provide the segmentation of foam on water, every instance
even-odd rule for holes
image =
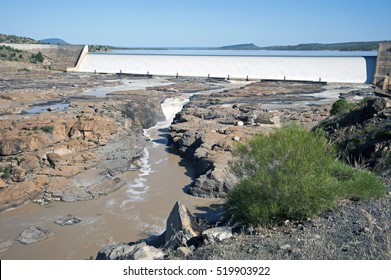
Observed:
[[[144,194],[148,192],[149,188],[150,187],[146,184],[147,180],[145,177],[146,177],[152,173],[153,172],[151,166],[149,162],[150,155],[148,150],[146,146],[143,152],[143,156],[140,161],[141,165],[139,177],[135,179],[133,183],[128,185],[127,188],[127,193],[128,199],[124,200],[121,205],[121,208],[124,208],[128,204],[134,202],[140,202],[144,200]]]

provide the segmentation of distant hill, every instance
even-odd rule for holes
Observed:
[[[309,43],[294,45],[287,45],[283,46],[279,45],[275,46],[260,47],[252,43],[248,44],[244,44],[232,45],[220,47],[214,49],[223,50],[276,50],[299,51],[316,51],[320,50],[341,51],[367,51],[378,50],[379,42],[387,42],[385,41],[369,41],[367,42],[355,42],[333,43],[327,44],[313,43]]]
[[[283,46],[271,46],[259,48],[265,50],[296,50],[301,51],[299,50],[308,51],[326,50],[337,51],[367,51],[378,50],[379,43],[385,41],[371,41],[367,42],[355,42],[333,43],[329,44],[311,43]]]
[[[48,39],[44,39],[40,40],[41,43],[55,45],[68,45],[70,44],[65,41],[61,39],[57,38],[46,38]]]
[[[224,50],[257,50],[261,49],[261,48],[252,43],[248,43],[250,44],[243,44],[233,45],[225,46],[217,48],[217,49]]]
[[[40,42],[31,38],[24,37],[13,35],[0,34],[0,43],[13,43],[30,44],[38,43]]]

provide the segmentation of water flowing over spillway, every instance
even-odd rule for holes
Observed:
[[[77,71],[84,72],[121,73],[144,74],[168,76],[180,76],[215,77],[237,79],[265,79],[319,81],[331,82],[360,83],[371,82],[374,74],[374,66],[375,60],[363,57],[326,57],[314,56],[302,57],[288,56],[284,57],[272,56],[206,56],[162,55],[132,55],[110,54],[87,54],[81,62]]]

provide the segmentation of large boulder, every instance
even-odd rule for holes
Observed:
[[[145,101],[135,102],[129,102],[125,109],[125,113],[127,117],[131,118],[136,125],[140,125],[146,129],[154,126],[157,122],[165,120],[165,116],[161,108],[160,99],[158,98],[150,98]]]
[[[17,182],[23,182],[25,180],[26,174],[25,170],[21,167],[20,166],[16,166],[12,168],[11,177],[12,181]]]
[[[42,226],[36,225],[38,226],[31,226],[27,229],[23,231],[17,239],[20,242],[27,245],[38,242],[42,241],[55,235],[55,232],[48,229]]]
[[[161,259],[165,256],[162,250],[148,245],[144,242],[136,244],[132,244],[132,245],[124,243],[120,243],[107,246],[101,249],[98,253],[96,259],[99,260],[154,260]]]
[[[168,218],[166,226],[166,230],[164,234],[165,238],[164,248],[175,249],[182,246],[188,246],[188,242],[192,239],[200,236],[200,227],[196,224],[195,218],[185,206],[179,202],[176,202]]]
[[[36,156],[29,155],[25,157],[23,161],[20,162],[20,167],[24,169],[26,172],[27,173],[32,172],[40,168],[40,164],[39,160],[37,156]]]

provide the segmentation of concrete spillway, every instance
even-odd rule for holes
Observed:
[[[280,56],[202,56],[180,55],[132,55],[110,54],[90,54],[85,55],[76,71],[83,72],[114,73],[148,74],[152,75],[173,76],[177,75],[182,76],[213,77],[239,79],[263,79],[319,81],[353,83],[364,83],[372,82],[375,69],[375,57],[308,57]]]

